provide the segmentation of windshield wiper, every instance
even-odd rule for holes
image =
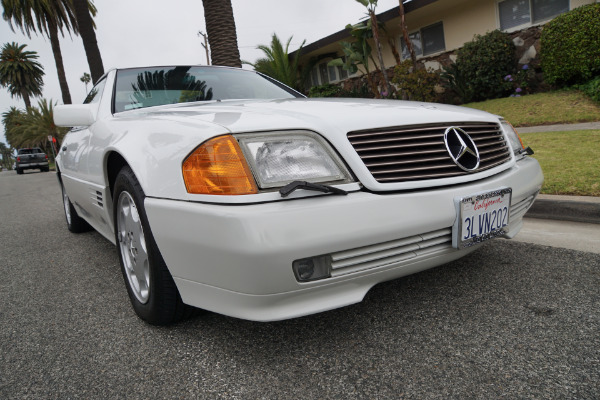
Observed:
[[[329,193],[341,195],[346,195],[349,193],[347,191],[334,187],[327,185],[318,184],[305,181],[293,181],[280,189],[279,192],[282,197],[286,197],[297,189],[301,189],[317,191],[325,193]]]

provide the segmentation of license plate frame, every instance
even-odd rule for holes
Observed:
[[[498,189],[476,193],[469,196],[455,198],[455,203],[457,216],[452,233],[452,239],[453,247],[458,249],[471,247],[475,245],[505,234],[506,232],[505,227],[509,225],[510,221],[510,208],[512,201],[512,188],[507,187],[503,187]]]

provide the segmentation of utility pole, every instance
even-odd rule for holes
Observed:
[[[204,38],[204,43],[202,43],[202,45],[204,48],[206,52],[206,55],[207,65],[211,65],[209,55],[208,43],[207,39],[207,35],[202,32],[203,31],[198,31],[198,36]]]

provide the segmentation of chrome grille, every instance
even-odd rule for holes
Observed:
[[[334,277],[345,275],[391,264],[406,262],[410,260],[421,258],[427,258],[445,252],[457,251],[452,248],[452,228],[447,228],[439,230],[392,241],[339,252],[332,254],[331,276]]]
[[[512,205],[510,209],[510,219],[511,223],[514,218],[522,218],[533,203],[538,193],[534,193],[519,202]]]
[[[370,172],[377,181],[383,183],[403,182],[417,180],[447,178],[469,174],[454,163],[447,150],[444,141],[444,133],[447,128],[452,126],[461,128],[471,137],[479,150],[480,158],[480,165],[475,172],[483,171],[504,163],[510,160],[510,147],[504,138],[499,124],[493,123],[474,123],[465,122],[461,123],[436,124],[389,128],[375,130],[350,132],[347,136],[350,142]]]

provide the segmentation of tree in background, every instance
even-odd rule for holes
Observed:
[[[204,9],[205,22],[210,48],[212,65],[221,65],[241,68],[242,65],[238,47],[236,30],[232,7],[231,0],[202,0]]]
[[[367,28],[365,24],[361,23],[353,26],[349,24],[345,27],[356,41],[350,42],[341,41],[340,45],[344,54],[344,58],[335,59],[329,62],[327,66],[339,66],[346,70],[351,74],[353,74],[359,71],[365,76],[373,94],[377,98],[381,97],[377,86],[371,76],[369,68],[369,60],[371,57],[372,50],[367,40],[372,36],[371,30]],[[377,65],[373,61],[373,65]]]
[[[73,8],[77,22],[77,29],[82,39],[90,70],[93,84],[97,83],[104,73],[104,68],[95,33],[95,24],[92,17],[95,16],[97,11],[91,0],[72,0]]]
[[[85,89],[86,95],[88,92],[87,85],[89,84],[91,80],[91,75],[86,72],[85,71],[81,77],[80,76],[80,81],[82,81],[85,85]]]
[[[415,72],[417,68],[417,61],[415,52],[408,34],[408,29],[405,20],[405,15],[403,3],[404,0],[399,0],[399,5],[400,25],[404,41],[409,52],[412,62]]]
[[[23,111],[13,106],[7,111],[2,114],[2,122],[4,126],[5,133],[5,137],[7,142],[11,147],[16,148],[15,143],[21,142],[18,138],[18,130],[22,120],[24,114],[27,114]]]
[[[3,122],[5,126],[5,134],[7,142],[14,148],[31,147],[42,147],[48,154],[49,144],[47,137],[53,135],[60,143],[69,129],[55,126],[53,118],[53,105],[51,100],[41,99],[38,103],[38,107],[32,107],[26,111],[22,111],[13,107],[7,112],[3,113]]]
[[[42,95],[43,81],[43,77],[44,73],[42,65],[37,61],[38,56],[36,52],[32,51],[24,51],[26,45],[20,45],[14,42],[4,44],[0,54],[0,85],[7,88],[12,97],[18,97],[22,98],[27,109],[31,108],[30,97]]]
[[[289,46],[293,37],[289,38],[284,49],[281,41],[276,34],[273,34],[270,46],[264,45],[260,45],[256,48],[262,51],[266,57],[258,60],[253,64],[247,62],[243,62],[253,66],[255,70],[271,77],[297,90],[301,90],[307,73],[301,74],[299,68],[299,55],[305,42],[304,40],[296,52],[292,60],[290,60],[289,53]]]
[[[13,160],[13,156],[14,150],[10,147],[6,146],[4,143],[0,142],[0,154],[2,157],[2,161],[1,165],[3,168],[10,169],[12,168]]]
[[[49,37],[55,60],[63,102],[65,104],[71,104],[71,98],[66,78],[58,34],[64,35],[64,30],[78,34],[78,27],[71,0],[1,0],[4,9],[3,18],[8,22],[13,30],[16,25],[19,29],[31,39],[31,32],[40,33],[44,33]],[[95,16],[95,8],[93,8],[93,13]]]
[[[389,95],[392,92],[386,69],[384,64],[382,50],[379,35],[379,26],[375,12],[378,0],[355,0],[360,3],[367,8],[367,13],[369,17],[369,21],[367,24],[373,32],[373,39],[375,43],[375,47],[377,52],[379,63],[382,73],[386,87],[386,90]]]

